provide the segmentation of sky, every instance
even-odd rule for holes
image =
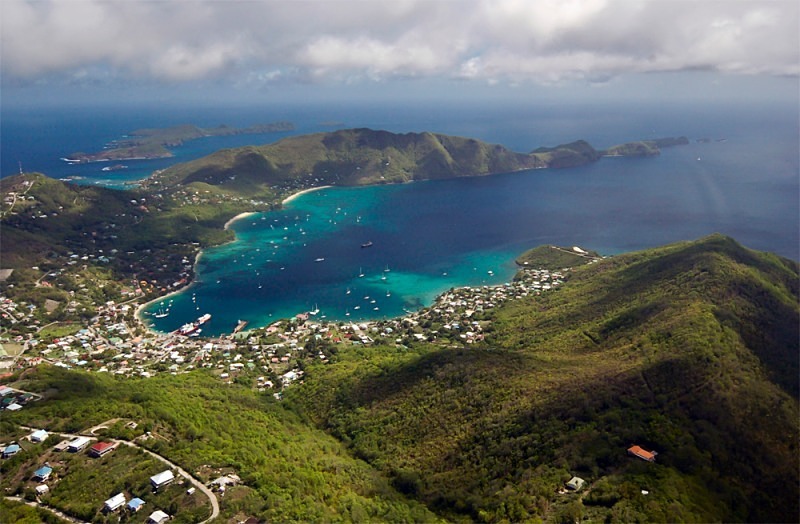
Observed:
[[[797,98],[800,69],[800,2],[777,0],[235,0],[200,1],[196,0],[1,0],[0,13],[0,100],[5,106],[27,102],[118,99],[123,92],[128,100],[228,98],[247,100],[263,97],[448,97],[456,93],[481,99],[533,92],[542,97],[728,97]]]

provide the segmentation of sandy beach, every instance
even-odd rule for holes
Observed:
[[[257,214],[256,212],[244,212],[235,216],[227,221],[223,226],[226,231],[232,223],[240,219],[245,218],[249,216]]]
[[[312,192],[332,187],[334,186],[327,185],[326,186],[322,186],[306,189],[293,194],[283,200],[282,203],[284,205],[290,202],[296,198],[300,196]]]
[[[168,299],[173,295],[184,292],[193,283],[191,282],[179,289],[174,290],[165,295],[153,299],[138,306],[136,312],[135,316],[143,326],[152,332],[158,332],[148,327],[143,318],[143,310],[150,305],[156,302],[161,302]],[[323,189],[328,188],[333,186],[319,186],[300,191],[291,195],[283,200],[282,203],[285,204],[304,194]],[[223,226],[226,231],[236,221],[245,218],[249,216],[259,214],[256,212],[243,212],[229,219]],[[197,263],[199,258],[202,254],[202,249],[195,254],[194,267],[196,272]]]

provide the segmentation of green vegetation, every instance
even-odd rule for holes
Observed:
[[[13,501],[0,496],[0,515],[2,515],[5,522],[17,524],[63,524],[68,522],[43,509],[29,506],[23,502]]]
[[[360,460],[351,458],[343,446],[273,399],[236,383],[223,386],[212,375],[201,372],[181,376],[161,375],[151,379],[121,380],[105,375],[66,371],[45,366],[26,371],[16,384],[28,390],[44,392],[46,398],[4,418],[4,424],[21,423],[54,431],[76,432],[118,416],[139,423],[134,431],[121,422],[110,426],[106,436],[130,439],[170,459],[207,482],[226,472],[239,474],[245,484],[220,499],[223,518],[242,512],[272,521],[432,521],[436,518],[420,504],[398,493],[385,477]],[[151,502],[146,483],[149,476],[165,468],[147,458],[132,459],[139,452],[121,448],[97,460],[81,455],[60,455],[70,462],[55,469],[62,477],[49,500],[73,514],[89,518],[107,498],[122,490],[145,499],[152,509],[159,504],[165,508],[184,497],[177,492]],[[4,462],[24,474],[49,457],[42,449],[24,454]],[[188,509],[178,506],[174,512],[182,522],[202,520],[185,516]],[[4,475],[4,482],[14,482],[13,477]],[[90,490],[87,481],[96,484]],[[196,515],[190,507],[188,515]]]
[[[181,145],[185,141],[212,136],[225,136],[247,134],[261,134],[282,131],[290,131],[294,129],[294,125],[289,122],[278,122],[270,124],[257,125],[246,128],[235,128],[223,125],[213,128],[202,128],[192,125],[182,125],[165,128],[140,129],[131,133],[129,138],[123,140],[112,142],[111,147],[101,152],[89,154],[81,152],[73,153],[67,158],[71,161],[83,163],[90,162],[147,158],[158,158],[171,157],[172,153],[167,148]]]
[[[15,377],[14,385],[46,397],[2,418],[0,437],[6,443],[25,435],[19,424],[73,433],[115,418],[103,436],[132,440],[174,461],[204,481],[235,472],[243,482],[221,498],[223,518],[246,515],[280,521],[513,521],[573,522],[577,520],[628,522],[793,521],[798,513],[798,394],[800,317],[798,263],[746,249],[725,236],[715,236],[607,259],[573,269],[569,281],[550,293],[517,299],[482,314],[485,340],[470,346],[436,345],[407,338],[403,345],[356,346],[326,342],[327,365],[308,352],[303,383],[285,389],[283,402],[256,391],[250,378],[223,384],[212,373],[201,371],[143,379],[125,379],[40,366]],[[86,519],[115,489],[136,495],[153,468],[133,450],[119,450],[96,462],[77,455],[56,466],[59,483],[50,496],[53,504]],[[2,462],[2,485],[25,496],[27,479],[38,464],[62,460],[42,445],[25,445],[23,453]],[[653,464],[628,455],[625,451],[634,444],[659,452]],[[83,484],[102,474],[114,478],[108,485],[77,494]],[[180,519],[197,519],[203,506],[175,506]],[[588,481],[579,492],[563,489],[574,474]],[[182,497],[176,492],[157,503],[169,506]]]
[[[547,245],[542,245],[527,251],[518,257],[515,261],[517,265],[537,269],[558,270],[564,268],[575,267],[599,260],[601,257],[597,252],[581,250],[580,252],[576,251],[572,248],[562,247]]]
[[[276,188],[285,192],[323,185],[363,185],[482,175],[548,167],[571,167],[597,161],[601,154],[584,141],[548,148],[540,148],[529,154],[513,152],[499,145],[489,144],[473,139],[430,133],[415,133],[397,134],[367,129],[350,129],[288,138],[272,144],[223,150],[206,157],[170,168],[154,178],[163,185],[188,184],[200,182],[238,194],[260,195],[265,188]]]
[[[614,522],[653,521],[791,521],[797,517],[798,451],[798,264],[745,249],[726,237],[713,236],[703,240],[618,257],[576,269],[569,283],[556,293],[511,302],[496,312],[491,336],[480,350],[442,349],[423,345],[404,348],[341,349],[333,366],[308,366],[305,386],[288,392],[291,403],[349,446],[353,452],[393,478],[394,485],[448,518],[515,522],[542,516],[547,521],[571,521],[578,516]],[[654,465],[625,455],[632,443],[660,453]],[[590,483],[578,494],[556,493],[573,474]]]
[[[575,167],[597,161],[600,158],[601,154],[585,141],[581,140],[552,148],[542,147],[535,150],[532,154],[538,156],[543,159],[547,166],[556,168]]]
[[[660,154],[660,148],[677,146],[678,145],[685,145],[689,143],[688,137],[669,137],[660,139],[632,142],[614,146],[602,153],[608,156],[654,156]]]

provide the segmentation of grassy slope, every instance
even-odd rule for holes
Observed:
[[[592,251],[586,252],[582,255],[577,253],[571,248],[547,245],[543,245],[526,251],[514,261],[518,265],[538,269],[558,270],[564,268],[583,265],[602,257],[596,252]]]
[[[492,337],[483,350],[438,349],[424,346],[409,350],[390,348],[340,352],[336,366],[311,369],[304,388],[296,390],[298,407],[350,446],[355,453],[393,476],[395,485],[447,515],[492,521],[518,521],[537,515],[553,521],[568,520],[580,514],[613,521],[705,521],[728,520],[785,521],[797,518],[798,450],[797,396],[798,318],[797,264],[773,256],[748,251],[725,237],[716,237],[620,257],[579,269],[565,288],[548,296],[513,302],[498,312]],[[592,483],[582,502],[577,495],[555,495],[555,491],[574,473]],[[634,443],[660,452],[656,465],[626,457],[625,449]]]

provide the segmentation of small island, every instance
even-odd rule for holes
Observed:
[[[256,125],[245,128],[239,128],[222,125],[212,128],[202,128],[192,125],[182,125],[165,128],[156,128],[140,129],[132,132],[125,139],[112,141],[105,150],[94,153],[75,152],[61,159],[68,163],[77,164],[96,162],[164,158],[173,157],[172,153],[168,148],[180,146],[186,141],[211,136],[228,136],[293,131],[296,127],[290,122],[280,121],[272,123]]]

